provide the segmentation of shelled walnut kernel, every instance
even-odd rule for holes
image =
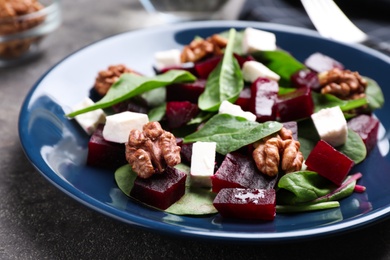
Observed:
[[[276,176],[279,172],[281,170],[286,173],[297,171],[301,169],[303,161],[303,156],[300,150],[300,142],[293,139],[291,131],[283,127],[278,133],[265,138],[259,141],[254,144],[255,149],[252,155],[255,161],[257,168],[263,173],[269,176]]]
[[[44,8],[45,7],[36,0],[4,0],[0,2],[0,35],[4,35],[4,36],[22,32],[37,26],[43,22],[45,18],[44,16],[24,17],[22,16],[36,12]],[[0,56],[7,58],[15,58],[20,56],[29,50],[30,46],[34,43],[40,41],[41,37],[27,37],[29,38],[17,39],[0,43]]]

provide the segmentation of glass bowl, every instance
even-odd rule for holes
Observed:
[[[59,0],[39,0],[39,5],[33,6],[29,6],[25,4],[16,4],[24,1],[10,1],[0,2],[4,6],[0,6],[0,34],[0,67],[5,67],[18,64],[26,60],[37,56],[41,51],[40,44],[45,37],[46,36],[58,28],[61,23],[61,10]],[[21,15],[17,13],[26,13]]]

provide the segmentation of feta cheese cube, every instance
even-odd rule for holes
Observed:
[[[105,123],[106,119],[106,115],[102,109],[98,109],[92,111],[75,116],[75,119],[85,132],[89,135],[91,135],[96,129],[99,124]],[[81,102],[75,105],[72,109],[74,111],[82,109],[91,106],[95,104],[91,99],[87,97]]]
[[[141,131],[144,125],[149,122],[148,116],[146,114],[127,111],[112,115],[106,117],[106,123],[103,129],[103,138],[108,141],[119,143],[126,143],[128,140],[129,134],[132,129],[137,129]]]
[[[242,46],[243,53],[252,53],[258,51],[270,51],[275,50],[277,49],[276,42],[276,37],[273,33],[248,27],[244,31]]]
[[[242,72],[244,80],[248,82],[254,82],[257,78],[262,77],[277,81],[280,80],[280,76],[261,63],[256,61],[248,61],[243,64]]]
[[[155,53],[156,67],[159,70],[167,67],[176,66],[180,66],[181,64],[181,60],[180,55],[181,57],[181,51],[177,49],[172,49],[170,50],[163,51],[157,52]]]
[[[216,142],[196,142],[193,144],[192,151],[190,177],[191,185],[199,187],[211,187],[211,177],[214,173],[215,160],[216,150]]]
[[[339,106],[323,109],[311,115],[312,120],[319,135],[321,139],[325,141],[334,147],[340,146],[345,143],[347,139],[348,133],[347,123],[344,115]]]
[[[250,112],[245,111],[238,105],[233,104],[228,101],[223,101],[220,106],[219,109],[219,114],[229,114],[233,116],[239,116],[245,118],[249,121],[256,121],[256,115]]]

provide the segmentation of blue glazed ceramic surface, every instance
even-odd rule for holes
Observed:
[[[64,117],[71,107],[88,95],[98,71],[104,69],[109,65],[122,63],[142,73],[149,75],[153,74],[153,56],[156,51],[179,48],[191,41],[195,36],[207,36],[233,27],[241,29],[249,26],[274,32],[279,46],[289,51],[298,59],[302,61],[312,53],[318,51],[335,58],[342,62],[346,67],[376,80],[383,89],[386,100],[390,99],[389,77],[390,67],[390,58],[364,47],[358,46],[349,46],[321,38],[314,32],[297,28],[271,24],[248,22],[220,22],[216,21],[179,24],[130,32],[114,36],[92,44],[69,56],[52,68],[35,84],[25,100],[20,112],[19,125],[20,140],[28,158],[41,174],[62,191],[78,201],[99,212],[121,221],[158,232],[195,238],[229,241],[254,242],[275,242],[326,236],[356,229],[386,218],[390,215],[390,190],[389,121],[386,114],[390,111],[389,103],[375,113],[381,121],[380,141],[364,163],[354,167],[356,171],[361,171],[364,176],[358,183],[367,187],[366,193],[355,193],[350,197],[341,201],[341,207],[336,209],[291,215],[278,214],[274,222],[254,223],[235,222],[223,220],[217,215],[205,217],[188,217],[172,215],[137,204],[125,196],[117,187],[114,180],[113,172],[91,168],[85,165],[88,137],[75,122]]]

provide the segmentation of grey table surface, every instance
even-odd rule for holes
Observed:
[[[365,228],[332,237],[276,244],[229,244],[172,237],[125,224],[94,211],[80,204],[50,184],[30,163],[24,154],[20,144],[17,128],[19,111],[24,98],[35,82],[52,66],[71,53],[91,43],[112,35],[134,29],[154,25],[145,20],[146,14],[138,2],[134,0],[97,1],[91,0],[63,1],[63,19],[62,26],[44,41],[45,51],[44,55],[38,59],[23,65],[0,70],[0,252],[0,259],[287,259],[390,259],[390,219]]]

